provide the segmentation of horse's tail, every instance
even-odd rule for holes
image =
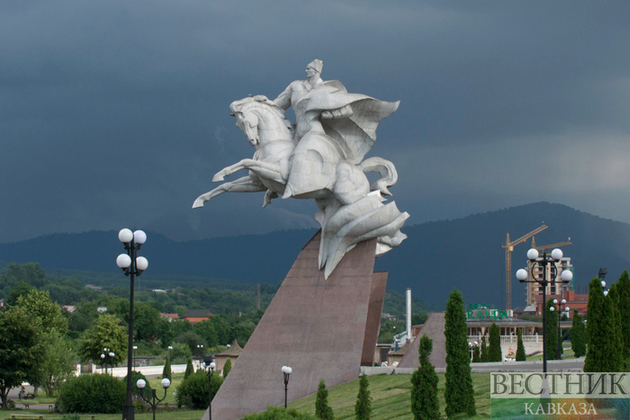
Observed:
[[[385,195],[392,195],[388,188],[396,184],[398,177],[396,169],[393,163],[385,159],[378,157],[372,157],[365,160],[357,166],[364,172],[379,172],[381,177],[371,187],[372,190],[380,190]]]

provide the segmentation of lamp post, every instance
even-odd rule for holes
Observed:
[[[211,405],[212,399],[212,377],[214,373],[216,368],[216,364],[213,357],[209,356],[208,358],[203,360],[203,367],[207,370],[209,389],[209,402],[208,411],[209,415],[208,420],[212,419]]]
[[[146,382],[142,379],[139,379],[136,384],[140,391],[140,395],[142,399],[146,402],[152,407],[153,415],[153,420],[155,420],[155,414],[157,405],[166,398],[167,390],[171,384],[169,378],[165,378],[161,380],[161,385],[164,390],[164,395],[161,399],[157,397],[156,389],[152,389],[152,399],[150,400],[144,396],[144,392],[143,391],[146,386]]]
[[[280,369],[283,373],[284,377],[284,407],[287,408],[287,406],[288,384],[290,375],[292,372],[292,368],[288,366],[284,366]]]
[[[112,376],[113,374],[113,359],[115,355],[115,353],[108,348],[106,347],[102,349],[104,351],[100,356],[103,361],[103,363],[105,367],[105,374],[107,374],[108,357],[110,362],[110,364],[112,367]]]
[[[573,273],[569,270],[565,270],[559,273],[560,267],[558,266],[563,256],[562,251],[557,248],[552,250],[550,254],[544,253],[540,256],[538,250],[532,248],[526,253],[531,266],[531,280],[529,271],[525,269],[519,269],[516,273],[517,279],[522,283],[537,283],[542,287],[543,297],[542,303],[543,311],[542,309],[543,318],[542,322],[543,328],[543,373],[546,378],[547,371],[546,318],[546,298],[547,294],[546,290],[548,285],[559,283],[567,283],[571,281],[573,277]],[[542,270],[542,277],[540,278],[533,272]],[[549,270],[549,279],[547,273]]]
[[[133,347],[132,345],[133,353],[133,368],[135,371],[136,364],[135,364],[136,362],[135,353],[138,348],[135,344]]]
[[[120,231],[118,235],[119,240],[124,244],[125,253],[119,255],[116,260],[118,267],[122,269],[125,275],[130,277],[130,304],[129,327],[128,337],[127,384],[125,403],[123,407],[123,420],[134,420],[133,392],[132,374],[133,356],[133,318],[134,296],[134,277],[139,275],[148,268],[148,261],[145,257],[136,256],[141,247],[146,241],[147,237],[144,231],[140,230],[133,232],[129,229],[125,228]]]
[[[566,299],[563,298],[559,301],[556,299],[553,300],[553,304],[558,305],[558,347],[556,357],[557,360],[561,360],[563,351],[562,350],[562,338],[561,323],[560,325],[562,315],[565,314],[568,316],[571,307],[566,306]]]

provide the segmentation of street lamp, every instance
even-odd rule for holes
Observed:
[[[136,365],[135,362],[136,364],[135,352],[138,348],[135,344],[133,347],[132,345],[133,353],[133,369],[135,370]]]
[[[155,414],[157,405],[166,398],[167,390],[171,384],[169,378],[165,378],[161,380],[161,385],[164,390],[164,395],[161,399],[157,397],[156,390],[152,388],[152,399],[150,400],[145,397],[143,391],[146,386],[146,381],[142,379],[139,379],[136,384],[140,391],[140,395],[142,399],[146,402],[152,407],[153,415],[153,420],[155,420]]]
[[[115,355],[114,351],[113,353],[110,349],[105,347],[104,349],[103,347],[104,354],[103,352],[100,356],[102,360],[105,367],[105,374],[107,374],[107,369],[108,361],[108,357],[111,363],[110,364],[112,367],[112,376],[113,374],[113,358]]]
[[[532,248],[526,253],[531,266],[531,280],[529,271],[525,269],[519,269],[516,273],[517,279],[522,283],[537,283],[542,287],[543,297],[542,305],[543,309],[543,318],[542,322],[543,326],[543,373],[546,377],[547,370],[546,321],[546,290],[548,285],[559,283],[565,284],[571,281],[573,277],[573,273],[569,270],[565,270],[560,274],[560,269],[559,264],[562,259],[563,255],[562,251],[557,248],[553,249],[550,254],[543,252],[541,256],[536,248]],[[535,270],[542,271],[542,277],[533,274]],[[549,279],[547,274],[549,270]]]
[[[566,299],[564,298],[559,301],[556,299],[553,300],[553,304],[558,305],[559,312],[558,310],[558,347],[556,357],[557,360],[561,360],[563,351],[562,350],[562,340],[561,323],[560,325],[562,315],[565,314],[569,316],[570,307],[566,306]]]
[[[292,368],[288,366],[284,366],[280,369],[283,373],[284,377],[284,388],[285,394],[284,403],[284,407],[287,408],[287,401],[288,387],[289,377],[292,372]]]
[[[211,404],[213,396],[212,395],[212,377],[214,373],[216,368],[216,364],[213,357],[209,356],[210,357],[204,358],[203,367],[207,370],[209,389],[209,402],[208,411],[209,415],[208,420],[212,420]]]
[[[118,235],[119,240],[124,244],[125,253],[119,255],[116,260],[117,266],[123,270],[125,275],[130,277],[130,313],[129,318],[127,376],[127,387],[125,403],[123,407],[123,420],[134,420],[133,392],[132,374],[133,358],[133,318],[134,296],[134,276],[140,276],[142,272],[148,268],[148,261],[145,257],[137,256],[137,253],[146,241],[147,237],[145,232],[141,230],[137,230],[133,232],[129,229],[125,228],[120,231]]]

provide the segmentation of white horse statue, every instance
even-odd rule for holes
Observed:
[[[202,207],[205,202],[225,192],[265,192],[263,207],[267,206],[272,199],[280,196],[284,198],[315,199],[319,209],[315,217],[322,227],[322,236],[319,255],[319,267],[324,269],[325,279],[329,276],[345,254],[356,244],[365,240],[377,238],[377,256],[400,244],[406,237],[400,230],[409,215],[398,210],[394,202],[385,204],[384,195],[391,195],[388,188],[397,182],[397,172],[392,162],[378,157],[373,157],[357,162],[357,154],[350,155],[339,139],[328,135],[325,129],[316,125],[297,142],[289,129],[290,125],[281,108],[262,95],[236,101],[229,105],[238,127],[244,132],[249,142],[257,149],[251,159],[244,159],[219,171],[213,178],[213,182],[223,181],[225,177],[243,169],[249,170],[249,174],[234,181],[225,182],[214,189],[198,197],[193,204],[193,208]],[[371,188],[365,172],[379,172],[380,177]]]

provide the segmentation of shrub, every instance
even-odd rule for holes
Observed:
[[[183,380],[177,388],[176,397],[178,407],[184,407],[195,410],[207,408],[209,404],[209,398],[208,393],[209,389],[208,382],[208,374],[204,371],[200,369]],[[212,377],[212,393],[213,399],[222,384],[222,380],[219,375],[215,373]]]
[[[70,380],[62,387],[59,398],[59,405],[62,412],[71,413],[121,413],[125,399],[126,387],[125,383],[109,375],[97,374],[91,375],[82,375],[76,378]]]
[[[148,379],[141,373],[136,371],[132,371],[132,393],[134,400],[138,400],[142,401],[141,396],[141,390],[137,386],[137,380],[142,379],[146,382],[146,386],[144,392],[145,397],[150,398],[152,392],[150,384]],[[122,382],[125,384],[125,391],[126,389],[127,378],[126,375]]]
[[[302,420],[317,420],[317,417],[312,416],[305,413],[302,413],[294,409],[284,409],[283,407],[279,407],[269,406],[265,412],[254,414],[248,415],[242,418],[242,420],[295,420],[293,419]]]
[[[232,368],[232,364],[231,359],[227,359],[227,360],[225,363],[223,370],[223,378],[225,379],[231,370]]]

